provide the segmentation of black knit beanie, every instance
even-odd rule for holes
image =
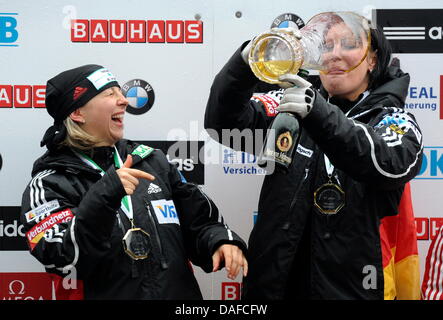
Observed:
[[[116,86],[120,87],[112,73],[101,65],[89,64],[62,72],[48,81],[46,87],[46,97],[45,102],[48,113],[54,118],[54,124],[48,128],[41,142],[42,148],[45,144],[49,150],[65,139],[66,135],[66,129],[63,122],[72,112],[81,107],[98,94],[108,88]]]

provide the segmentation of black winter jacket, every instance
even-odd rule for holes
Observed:
[[[132,198],[135,226],[143,229],[150,234],[152,249],[148,258],[144,260],[133,260],[123,251],[122,238],[131,225],[129,220],[120,209],[122,197],[126,195],[113,163],[102,177],[99,171],[88,166],[68,148],[63,148],[57,153],[48,152],[35,162],[30,183],[23,194],[21,218],[32,255],[42,263],[48,272],[66,276],[74,270],[77,278],[83,281],[85,299],[203,299],[190,263],[200,266],[207,272],[212,272],[212,254],[223,243],[235,244],[245,251],[246,245],[224,222],[214,202],[195,185],[186,182],[174,165],[170,164],[161,150],[155,150],[149,154],[145,152],[148,148],[126,140],[121,140],[116,145],[121,158],[125,160],[128,154],[133,154],[133,168],[145,171],[155,176],[155,181],[141,180]],[[113,148],[104,151],[112,158]]]
[[[391,70],[392,79],[372,92],[346,115],[337,105],[329,104],[318,91],[312,111],[301,121],[302,133],[297,151],[287,175],[277,171],[265,177],[258,205],[258,216],[249,240],[249,275],[244,279],[244,298],[279,299],[290,297],[321,299],[384,299],[384,285],[379,226],[381,217],[397,214],[397,209],[405,184],[417,174],[421,164],[423,144],[420,130],[413,116],[402,109],[409,85],[409,75],[402,73],[398,68]],[[240,48],[216,76],[212,86],[205,116],[205,127],[215,130],[221,138],[223,129],[267,129],[276,114],[274,108],[279,105],[283,89],[262,93],[254,93],[254,88],[261,85],[242,58]],[[313,195],[315,190],[328,181],[323,154],[326,154],[336,169],[338,180],[345,193],[346,206],[334,215],[323,215],[314,205]],[[376,283],[365,287],[363,284],[369,270],[376,270]]]

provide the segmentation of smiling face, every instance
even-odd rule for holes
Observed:
[[[353,101],[363,92],[367,89],[369,81],[369,77],[368,73],[374,68],[376,61],[375,53],[370,51],[366,54],[368,43],[365,35],[355,36],[351,29],[343,23],[338,23],[330,28],[325,39],[325,50],[323,57],[325,72],[320,72],[320,78],[323,85],[329,95],[347,99]]]
[[[113,146],[118,140],[122,139],[124,126],[123,123],[125,111],[128,104],[127,100],[123,95],[119,87],[111,87],[101,92],[89,101],[82,107],[72,112],[70,116],[72,120],[76,121],[81,127],[85,131],[96,138],[100,141],[96,146]]]

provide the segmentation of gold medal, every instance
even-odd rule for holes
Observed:
[[[135,260],[146,259],[150,253],[151,247],[150,236],[147,232],[140,228],[132,228],[128,230],[123,238],[123,244],[124,250],[131,258]]]
[[[339,185],[333,183],[329,179],[328,183],[321,185],[314,193],[314,203],[321,213],[330,215],[332,214],[336,214],[344,207],[345,203],[345,193]]]
[[[132,228],[127,231],[122,240],[124,250],[133,260],[145,259],[147,258],[151,250],[150,234],[140,228],[135,228],[133,220],[133,210],[131,197],[127,195],[122,198],[120,210],[122,210],[129,219],[131,223]],[[74,150],[72,151],[84,162],[91,167],[100,171],[102,177],[105,173],[105,171],[89,157],[83,153],[79,153]],[[144,157],[152,152],[152,148],[143,148],[140,146],[132,153],[141,156],[139,157]],[[114,163],[117,168],[122,168],[123,163],[116,147],[114,145]]]

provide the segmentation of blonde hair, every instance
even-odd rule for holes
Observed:
[[[87,150],[93,148],[99,143],[98,139],[91,135],[81,128],[79,124],[74,121],[68,116],[63,122],[67,130],[66,138],[60,144],[64,146],[72,147],[83,150]]]

